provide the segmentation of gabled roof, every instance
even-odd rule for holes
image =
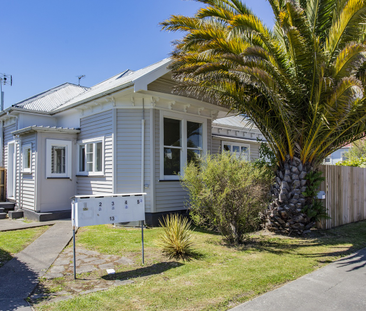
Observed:
[[[36,111],[49,112],[63,104],[68,101],[89,90],[89,88],[80,86],[73,84],[69,83],[65,83],[44,92],[22,101],[15,104],[13,107],[21,108]]]
[[[171,58],[167,58],[152,65],[136,71],[126,70],[90,88],[80,86],[70,83],[65,83],[13,105],[0,113],[2,115],[12,110],[16,109],[20,110],[24,109],[30,111],[40,112],[53,114],[73,107],[84,103],[113,93],[133,86],[135,92],[143,90],[147,90],[147,85],[170,71],[167,66],[171,63]]]
[[[64,104],[52,110],[52,112],[57,112],[68,108],[83,102],[107,95],[107,94],[112,93],[118,91],[127,87],[134,86],[134,91],[147,90],[147,85],[169,71],[168,66],[172,60],[169,58],[167,58],[154,64],[144,68],[136,71],[128,70],[116,75],[111,78],[104,81],[90,88],[87,92],[83,93],[76,97],[70,100]]]

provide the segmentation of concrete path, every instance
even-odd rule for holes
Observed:
[[[295,310],[302,311],[311,311],[318,310],[327,311],[342,310],[353,311],[366,310],[366,248],[350,256],[343,258],[324,267],[314,272],[304,276],[273,291],[267,293],[251,301],[247,302],[231,310],[233,311],[291,311]]]
[[[43,276],[55,260],[59,254],[72,238],[72,231],[71,220],[66,221],[58,221],[42,235],[2,267],[0,269],[0,310],[32,310],[25,300],[31,293],[38,283],[38,278]]]
[[[56,223],[55,221],[36,222],[32,222],[26,223],[24,222],[20,219],[4,219],[0,220],[0,232],[7,231],[19,230],[43,226],[52,225]]]

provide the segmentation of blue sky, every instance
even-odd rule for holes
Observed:
[[[179,14],[191,16],[203,5],[194,1],[172,0],[142,0],[138,1],[116,0],[97,1],[93,0],[26,0],[4,1],[0,1],[0,19],[1,23],[0,38],[0,73],[13,74],[13,86],[6,85],[2,87],[5,94],[5,108],[24,99],[66,82],[77,83],[77,75],[87,75],[81,81],[81,85],[92,86],[126,69],[137,70],[169,56],[172,49],[171,41],[180,38],[183,34],[163,32],[158,24],[173,14]],[[243,0],[269,27],[273,27],[273,16],[269,5],[266,0]]]

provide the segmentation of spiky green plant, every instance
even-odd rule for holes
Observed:
[[[191,224],[187,218],[176,214],[168,214],[159,221],[163,229],[163,232],[159,238],[158,244],[162,249],[163,253],[170,258],[179,258],[184,259],[190,256],[192,252],[192,247]]]
[[[172,58],[173,77],[178,83],[176,92],[198,97],[210,102],[226,106],[243,113],[260,129],[277,158],[276,183],[273,188],[273,200],[264,216],[268,229],[286,233],[296,232],[301,234],[314,224],[314,220],[302,212],[304,206],[310,206],[313,198],[306,198],[301,194],[306,191],[307,184],[306,175],[317,168],[324,158],[344,145],[365,136],[366,128],[366,99],[364,90],[366,85],[366,40],[366,0],[268,0],[274,13],[275,25],[271,31],[241,0],[196,0],[208,5],[191,17],[176,15],[162,23],[164,29],[171,31],[184,31],[185,35],[182,40],[176,42]]]

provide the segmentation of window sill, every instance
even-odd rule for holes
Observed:
[[[67,179],[71,180],[71,178],[69,177],[46,177],[46,179]]]
[[[22,171],[22,174],[29,175],[33,174],[32,173],[31,171]]]
[[[157,181],[161,182],[179,182],[182,180],[180,179],[161,179]]]
[[[76,177],[105,177],[105,175],[103,174],[92,174],[88,175],[84,174],[77,174]]]

